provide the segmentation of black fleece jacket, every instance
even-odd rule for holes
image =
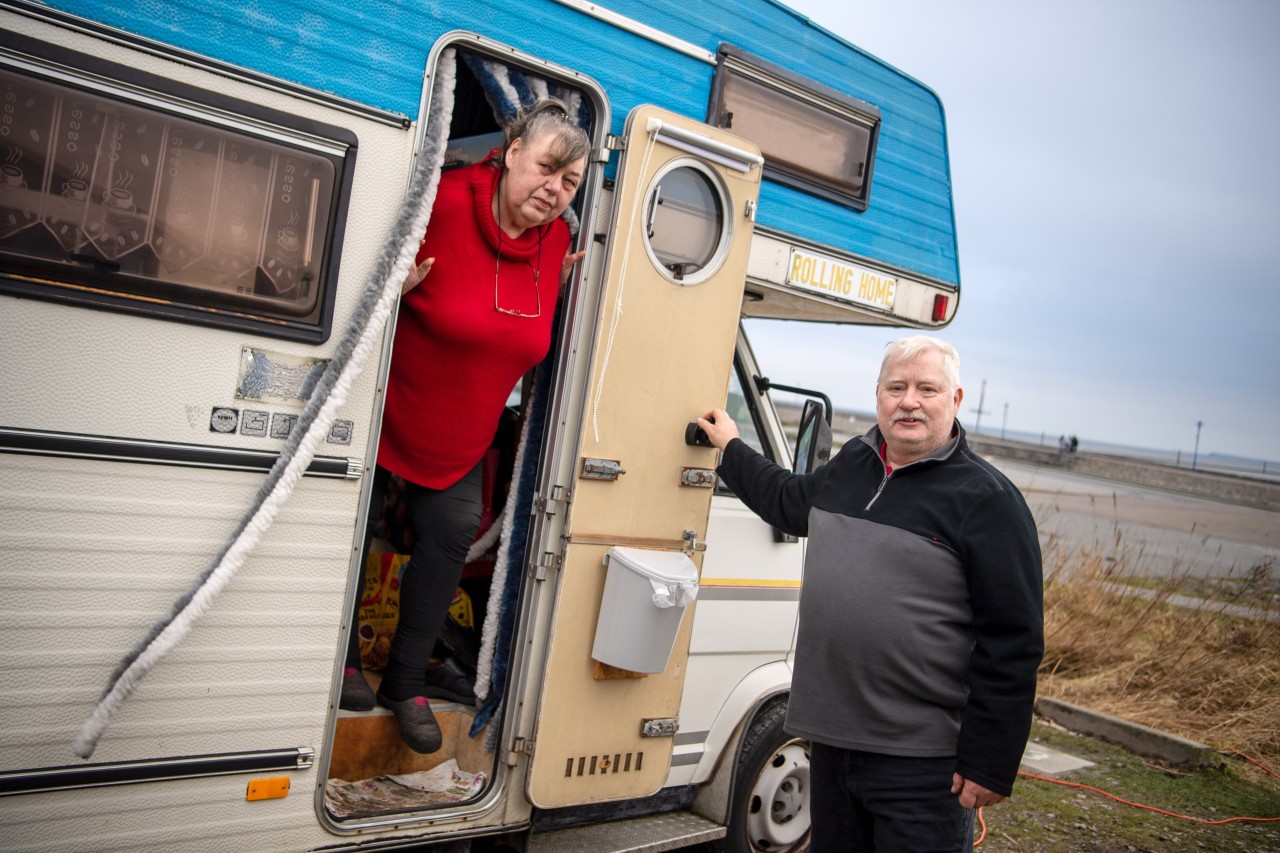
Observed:
[[[886,474],[878,428],[844,446],[829,464],[808,475],[795,475],[764,458],[738,439],[726,446],[718,473],[761,518],[789,533],[808,537],[793,680],[787,722],[789,733],[833,746],[892,755],[929,757],[956,756],[958,774],[1004,796],[1011,792],[1030,727],[1038,667],[1043,654],[1042,562],[1035,522],[1016,486],[970,449],[957,423],[954,439],[927,457]]]

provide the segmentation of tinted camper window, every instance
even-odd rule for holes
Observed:
[[[249,106],[241,116],[224,99],[215,107],[175,96],[156,80],[157,89],[92,82],[17,64],[0,66],[0,291],[255,331],[275,337],[320,341],[328,336],[336,269],[337,227],[344,173],[353,154],[348,144],[291,129],[287,121],[263,122],[263,109]]]
[[[708,123],[733,131],[757,144],[765,158],[765,176],[864,211],[867,207],[881,112],[872,105],[840,93],[727,45],[721,50],[709,107]]]

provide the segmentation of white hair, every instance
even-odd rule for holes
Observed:
[[[914,335],[888,343],[877,381],[877,387],[883,382],[891,365],[900,361],[910,361],[929,351],[939,352],[942,357],[944,375],[950,386],[949,390],[954,391],[960,388],[959,367],[959,356],[954,346],[943,340],[924,335]]]

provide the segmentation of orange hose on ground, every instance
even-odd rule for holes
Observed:
[[[1126,800],[1095,787],[1079,783],[1056,779],[1019,770],[1018,775],[1066,787],[1071,787],[1086,790],[1108,798],[1125,805],[1154,812],[1162,815],[1205,825],[1222,825],[1237,822],[1280,822],[1280,817],[1236,817],[1214,820],[1193,817]],[[1261,762],[1243,753],[1232,750],[1222,750],[1224,754],[1242,758],[1258,767],[1273,777],[1280,778],[1280,775]],[[974,847],[981,845],[987,835],[987,826],[982,808],[978,808],[977,816],[981,829],[981,834],[974,843]]]

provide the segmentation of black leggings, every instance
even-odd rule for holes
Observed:
[[[482,461],[454,484],[439,491],[405,481],[407,507],[414,536],[413,552],[402,573],[399,604],[399,618],[380,692],[394,701],[422,695],[426,670],[437,638],[446,618],[462,573],[466,555],[478,531],[481,513]],[[347,658],[348,667],[359,667],[358,632],[353,625]],[[387,478],[386,470],[379,467],[375,473],[374,493]],[[368,540],[366,536],[362,568],[367,562]],[[363,584],[357,582],[357,601]]]

